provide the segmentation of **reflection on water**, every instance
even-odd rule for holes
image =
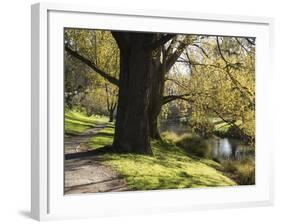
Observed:
[[[232,153],[232,148],[228,140],[229,139],[223,138],[225,139],[218,139],[213,145],[212,149],[212,153],[214,158],[223,157],[230,157]]]
[[[188,130],[187,126],[185,125],[183,125],[178,122],[169,122],[165,121],[167,122],[160,122],[159,127],[159,131],[160,133],[168,131],[169,132],[173,132],[178,135],[181,135],[187,132]]]
[[[212,149],[212,154],[213,158],[221,158],[231,160],[229,159],[238,160],[251,156],[253,156],[254,150],[252,150],[250,146],[243,144],[243,142],[238,140],[223,138],[214,137],[211,141]]]
[[[220,138],[216,136],[214,136],[214,137],[208,140],[210,145],[212,157],[218,159],[235,160],[239,160],[253,156],[254,156],[254,150],[252,150],[250,146],[246,145],[241,141],[235,139],[225,138]],[[190,131],[186,125],[181,125],[180,123],[176,122],[160,122],[159,130],[160,132],[161,133],[166,131],[173,132],[179,136],[183,134],[187,133]]]

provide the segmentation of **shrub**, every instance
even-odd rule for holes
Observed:
[[[191,119],[190,124],[194,132],[200,136],[205,137],[203,138],[208,138],[212,136],[213,135],[214,127],[215,127],[213,123],[209,120],[207,119],[204,119],[200,120],[192,120]]]
[[[224,161],[221,163],[223,167],[225,172],[229,173],[236,182],[241,185],[250,185],[255,184],[255,162],[253,158],[249,158],[239,161]]]
[[[161,138],[166,141],[170,143],[176,143],[179,139],[180,138],[176,133],[168,131],[161,133]]]
[[[194,136],[191,134],[184,134],[176,141],[176,145],[181,147],[187,152],[196,156],[207,158],[210,158],[211,156],[211,147],[209,143],[208,144],[208,140],[198,136]]]

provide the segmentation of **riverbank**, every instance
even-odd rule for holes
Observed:
[[[218,163],[210,159],[202,158],[189,154],[183,149],[171,143],[165,139],[161,140],[155,140],[151,141],[153,156],[149,156],[126,153],[120,154],[109,152],[98,156],[98,161],[100,165],[108,167],[120,178],[124,179],[126,182],[126,190],[143,190],[166,189],[191,188],[206,187],[231,186],[236,185],[235,181],[224,175],[220,170],[223,167]],[[88,146],[87,151],[98,151],[100,147],[112,144],[114,133],[114,124],[106,124],[108,125],[90,138],[87,144]],[[83,114],[78,115],[84,122],[87,118],[83,118]],[[87,121],[84,125],[88,126]],[[94,178],[94,173],[92,174]],[[95,156],[90,157],[94,158]]]
[[[240,185],[251,185],[255,184],[255,153],[253,149],[244,145],[236,140],[230,140],[226,138],[220,138],[216,136],[207,139],[191,133],[187,133],[179,135],[173,132],[163,132],[162,137],[171,143],[180,147],[190,154],[202,158],[210,159],[220,164],[221,166],[216,168],[220,171]]]

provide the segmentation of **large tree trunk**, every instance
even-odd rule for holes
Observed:
[[[147,50],[145,46],[149,45],[154,41],[155,37],[151,34],[133,33],[129,33],[127,36],[125,44],[122,39],[117,40],[120,48],[120,66],[119,93],[115,133],[113,145],[113,149],[119,152],[131,152],[145,154],[152,154],[150,143],[148,107],[150,103],[150,96],[152,84],[151,84],[153,72],[152,57],[151,51]]]
[[[122,106],[118,105],[120,113],[117,113],[117,122],[114,144],[113,146],[120,151],[132,151],[146,153],[146,152],[151,152],[151,150],[137,150],[133,149],[127,150],[132,144],[127,144],[126,141],[132,141],[130,140],[124,140],[125,144],[121,144],[122,138],[117,136],[126,136],[126,134],[121,132],[126,132],[125,127],[127,127],[120,122],[124,120],[127,123],[135,119],[127,118],[131,115],[120,114],[133,107],[137,108],[141,104],[138,97],[147,96],[148,92],[152,90],[150,100],[148,99],[144,104],[147,108],[143,108],[141,113],[137,114],[146,114],[141,118],[146,120],[147,114],[147,109],[149,115],[148,122],[142,119],[139,123],[143,122],[145,127],[149,124],[149,133],[152,138],[160,138],[157,125],[157,119],[160,112],[163,101],[164,77],[165,73],[171,68],[184,49],[185,44],[183,41],[173,53],[175,39],[170,45],[166,52],[163,47],[165,43],[175,36],[174,34],[160,35],[161,37],[156,41],[158,34],[117,32],[111,32],[116,41],[120,50],[120,81],[101,70],[93,63],[65,45],[65,50],[70,54],[85,63],[103,77],[113,84],[119,86],[119,104],[122,100]],[[164,68],[163,73],[158,73],[161,66],[160,57],[157,58],[157,66],[153,65],[154,76],[151,84],[147,80],[151,78],[151,69],[152,59],[152,51],[160,47],[162,45],[163,59],[162,68]],[[138,105],[131,106],[128,99],[131,93],[138,98],[134,101]],[[134,86],[140,87],[133,90],[130,85],[130,90],[127,89],[132,81]],[[137,81],[136,76],[144,78],[143,82],[136,83]],[[151,48],[149,49],[145,46],[152,44]],[[141,88],[142,86],[142,91],[139,95],[137,93]],[[144,71],[147,73],[145,74],[139,74]],[[121,99],[120,94],[124,94]],[[167,52],[168,57],[164,56]],[[144,135],[143,131],[140,135]],[[140,124],[135,127],[139,126],[143,126]],[[144,148],[151,148],[147,146]],[[121,79],[123,80],[121,85]],[[120,88],[124,88],[121,91]],[[135,82],[131,80],[136,80]],[[126,145],[126,147],[121,146]]]
[[[158,128],[158,115],[160,114],[162,105],[164,86],[164,73],[158,69],[157,69],[154,74],[152,81],[152,89],[150,97],[149,112],[149,121],[150,133],[150,137],[154,139],[160,139],[160,134]]]
[[[160,134],[158,128],[158,115],[160,114],[162,105],[164,88],[165,81],[166,67],[166,53],[163,45],[159,50],[157,55],[154,59],[153,67],[154,71],[154,75],[152,79],[152,89],[150,97],[149,112],[150,137],[154,139],[160,139]],[[162,55],[162,63],[160,60]]]

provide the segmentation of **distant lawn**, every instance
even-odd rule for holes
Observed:
[[[69,110],[65,112],[65,125],[64,123],[65,129],[65,134],[78,134],[83,132],[87,129],[92,128],[99,124],[107,123],[108,121],[108,117],[95,115],[88,117],[85,113],[77,111],[71,110]]]
[[[172,144],[165,141],[152,141],[152,148],[154,156],[149,156],[133,154],[116,154],[110,153],[102,155],[101,158],[104,164],[110,166],[124,177],[127,181],[129,188],[133,190],[171,189],[196,187],[226,186],[237,185],[234,181],[223,175],[218,169],[222,168],[220,164],[208,159],[205,159],[189,155],[182,149]],[[92,137],[89,144],[93,149],[112,144],[114,132],[112,124],[104,129],[95,136]]]
[[[223,135],[227,134],[227,133],[231,127],[231,125],[225,122],[220,118],[212,118],[211,120],[213,123],[215,127],[214,128],[214,132],[223,134]],[[238,121],[234,123],[237,125],[238,126],[242,124],[242,121]]]
[[[96,149],[107,145],[111,145],[113,142],[114,130],[114,126],[111,124],[110,124],[105,127],[107,128],[105,128],[100,131],[94,136],[90,139],[89,145],[92,149]]]

